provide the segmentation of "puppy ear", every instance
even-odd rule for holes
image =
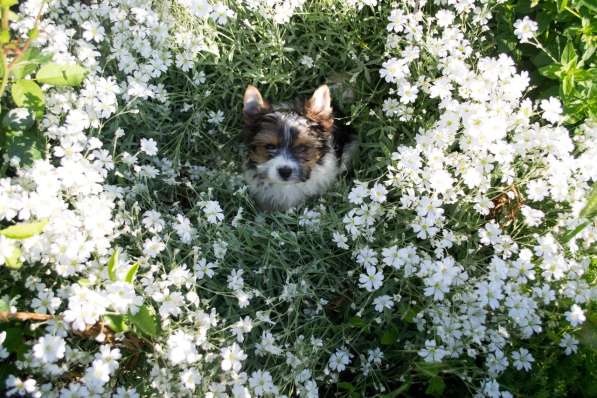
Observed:
[[[265,101],[263,99],[258,89],[252,85],[248,85],[246,89],[244,94],[243,105],[243,111],[245,118],[251,119],[266,111],[270,109],[269,104]]]
[[[305,116],[309,119],[319,124],[327,130],[331,129],[334,121],[332,112],[331,101],[331,95],[328,86],[324,84],[317,89],[309,100],[307,100],[304,106]]]

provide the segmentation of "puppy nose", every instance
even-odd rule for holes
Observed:
[[[292,173],[292,169],[289,167],[286,166],[278,168],[278,172],[280,176],[283,180],[287,180],[290,176]]]

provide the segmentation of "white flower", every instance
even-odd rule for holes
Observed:
[[[363,288],[370,292],[374,291],[380,288],[383,284],[384,276],[382,272],[377,270],[374,266],[368,266],[364,269],[366,270],[366,274],[360,274],[359,279],[359,287]]]
[[[222,209],[217,201],[206,201],[203,207],[203,211],[206,217],[208,222],[213,224],[220,223],[224,219],[224,215]]]
[[[570,310],[565,313],[566,318],[568,322],[570,322],[572,326],[576,327],[585,322],[586,318],[586,317],[583,310],[577,304],[573,304]]]
[[[337,231],[334,231],[332,240],[335,244],[336,242],[337,247],[341,249],[348,250],[349,246],[347,245],[348,239],[345,235]]]
[[[373,301],[373,304],[376,311],[379,312],[383,312],[384,309],[389,309],[391,310],[394,306],[394,302],[392,298],[390,296],[386,295],[376,297]]]
[[[182,242],[186,244],[191,244],[192,236],[195,232],[194,228],[192,228],[190,220],[182,214],[177,214],[176,218],[177,222],[173,224],[173,228],[179,236]]]
[[[196,385],[200,384],[202,380],[201,376],[195,368],[190,368],[181,373],[180,379],[182,383],[185,388],[191,391],[195,391]]]
[[[215,112],[213,111],[209,111],[208,114],[208,123],[215,125],[217,125],[221,124],[224,120],[224,115],[223,111],[219,110]]]
[[[560,346],[561,347],[565,349],[565,353],[566,355],[570,355],[577,352],[578,348],[578,340],[574,338],[574,337],[567,333],[565,334],[564,334],[559,344]]]
[[[366,186],[362,184],[359,184],[354,186],[348,196],[349,201],[353,204],[358,204],[356,205],[363,203],[363,199],[369,195],[369,191],[367,190]]]
[[[426,340],[425,344],[425,348],[421,349],[418,354],[423,358],[425,362],[433,363],[434,362],[439,362],[448,354],[440,345],[439,348],[434,340]]]
[[[158,153],[158,149],[156,141],[153,139],[148,139],[142,138],[140,141],[140,150],[150,156],[154,156]]]
[[[150,257],[156,257],[167,247],[159,237],[155,236],[150,239],[146,239],[143,246],[143,253]]]
[[[211,16],[216,22],[221,25],[225,25],[228,21],[228,19],[234,18],[235,14],[232,10],[222,3],[217,2],[214,6]]]
[[[532,362],[534,362],[534,359],[527,349],[523,348],[518,349],[520,350],[512,352],[512,357],[514,366],[519,370],[523,369],[526,371],[530,370],[532,366]]]
[[[63,338],[59,336],[53,336],[47,335],[39,338],[38,342],[33,346],[33,356],[38,359],[45,363],[52,363],[64,357],[66,346],[65,342]]]
[[[232,345],[221,349],[221,355],[222,359],[221,366],[222,370],[227,371],[233,370],[235,372],[239,372],[242,366],[241,362],[245,360],[247,357],[243,350],[241,350],[237,343],[233,343]]]
[[[545,99],[540,102],[540,106],[543,111],[543,118],[548,121],[555,124],[560,122],[563,119],[561,115],[562,113],[562,108],[561,103],[558,98],[551,97],[545,101]]]
[[[256,396],[261,396],[274,393],[275,389],[270,372],[266,371],[258,370],[251,374],[249,380],[249,385],[254,392]]]
[[[529,41],[529,39],[533,38],[538,29],[537,23],[532,20],[527,16],[522,19],[518,19],[514,24],[515,31],[514,32],[519,40],[523,43]]]
[[[372,187],[370,192],[370,196],[371,200],[376,201],[374,202],[382,203],[386,201],[386,196],[388,192],[386,188],[381,184],[377,183]]]
[[[391,58],[383,63],[380,72],[381,77],[385,79],[389,83],[395,83],[404,78],[409,74],[409,70],[407,65],[405,61],[401,59]]]
[[[314,65],[314,61],[310,56],[304,55],[300,58],[299,63],[309,69],[313,67]]]
[[[184,363],[191,364],[198,360],[200,356],[197,351],[192,336],[179,329],[178,331],[168,337],[167,342],[167,352],[168,358],[174,365]]]
[[[328,366],[331,370],[335,371],[340,372],[344,371],[351,362],[352,355],[347,351],[343,349],[339,349],[331,355],[328,362]]]
[[[37,390],[36,380],[32,379],[28,379],[23,381],[19,378],[12,375],[9,375],[6,380],[5,383],[7,389],[5,394],[9,397],[17,393],[20,396],[25,396],[28,394],[36,394],[33,396],[39,397],[40,395]]]

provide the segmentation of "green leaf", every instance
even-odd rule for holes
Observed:
[[[590,224],[588,222],[584,222],[579,225],[574,229],[565,233],[562,238],[561,241],[562,244],[568,243],[571,239],[579,233]]]
[[[446,386],[445,383],[442,378],[438,376],[434,376],[429,380],[429,384],[425,392],[430,395],[437,397],[442,396]]]
[[[562,89],[563,93],[565,96],[569,96],[574,90],[575,84],[574,78],[574,74],[567,74],[562,81]]]
[[[43,116],[45,105],[44,94],[38,84],[31,80],[17,80],[12,86],[11,91],[13,100],[18,107],[25,107],[33,111],[38,119]]]
[[[8,268],[16,270],[16,269],[20,269],[22,266],[22,262],[20,261],[20,257],[22,253],[20,249],[18,247],[14,247],[12,252],[10,256],[6,257],[5,258],[5,266]]]
[[[29,223],[23,223],[14,225],[1,230],[0,229],[0,234],[8,238],[21,240],[26,239],[41,233],[48,222],[47,220],[41,220],[41,221]]]
[[[561,64],[568,67],[575,65],[576,65],[577,57],[576,50],[575,52],[574,46],[571,40],[569,40],[566,45],[562,53],[561,58]]]
[[[77,86],[81,84],[88,72],[88,70],[77,64],[61,64],[49,63],[41,67],[37,73],[36,80],[41,83],[44,83],[56,86]]]
[[[124,281],[130,284],[133,284],[135,277],[139,267],[139,263],[134,263],[130,268],[125,277]]]
[[[344,390],[348,391],[349,393],[354,391],[355,388],[351,383],[347,382],[339,382],[337,385],[338,388]]]
[[[10,310],[10,305],[8,301],[3,298],[0,298],[0,311],[3,312],[9,312]]]
[[[538,70],[540,74],[550,79],[559,80],[560,72],[561,69],[559,64],[549,64],[551,65],[544,66],[539,68]]]
[[[6,339],[3,345],[9,352],[14,353],[21,355],[28,350],[25,344],[24,331],[21,325],[15,327],[11,327],[6,329]]]
[[[127,322],[129,316],[120,314],[106,314],[103,318],[105,323],[110,329],[116,333],[126,332],[130,329]]]
[[[350,324],[355,327],[364,329],[365,328],[367,327],[367,323],[363,320],[360,318],[355,316],[350,319]]]
[[[108,269],[108,273],[109,279],[113,282],[117,281],[116,272],[116,268],[118,264],[119,253],[119,249],[117,247],[113,252],[109,260],[107,265]]]
[[[597,184],[593,184],[591,192],[587,201],[587,203],[583,209],[580,213],[580,217],[586,218],[590,220],[594,218],[597,214]]]
[[[2,120],[2,125],[8,130],[25,130],[33,126],[34,118],[31,112],[26,108],[15,108],[7,112]]]
[[[381,397],[384,398],[395,398],[401,396],[405,392],[411,387],[411,383],[407,381],[398,388],[394,390],[383,396]]]
[[[568,0],[559,0],[557,4],[558,13],[559,13],[563,12],[566,8],[568,4]]]
[[[18,0],[0,0],[0,7],[5,8],[9,8],[18,3]]]
[[[151,337],[156,337],[158,333],[159,323],[157,316],[152,306],[146,305],[142,305],[136,314],[130,314],[129,317],[132,324],[136,327],[144,334]]]
[[[397,332],[393,329],[387,329],[383,334],[381,338],[381,344],[384,345],[391,345],[396,342],[397,336]]]
[[[42,54],[41,50],[35,47],[31,47],[24,53],[22,59],[11,70],[12,74],[16,80],[20,80],[25,78],[25,76],[29,75],[34,73],[40,65],[45,63],[52,59],[52,55],[48,54]]]
[[[7,131],[0,135],[0,148],[4,149],[8,158],[17,157],[20,159],[22,168],[31,165],[36,160],[43,159],[45,151],[45,139],[38,131],[31,129],[24,131],[15,130],[11,131]]]

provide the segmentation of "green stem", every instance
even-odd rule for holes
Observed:
[[[0,86],[0,99],[2,98],[6,89],[8,82],[9,69],[7,68],[9,67],[6,61],[6,58],[2,47],[0,47],[0,54],[1,60],[3,67],[4,72],[2,78],[2,82]]]

